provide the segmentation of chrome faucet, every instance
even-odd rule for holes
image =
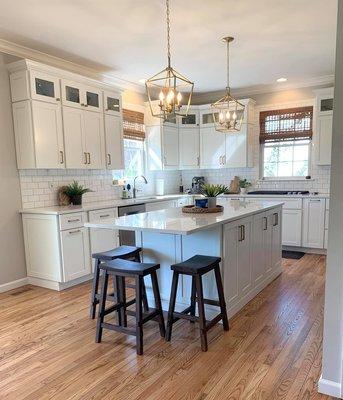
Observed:
[[[136,176],[134,179],[133,184],[133,198],[136,198],[136,195],[138,191],[141,191],[141,189],[136,189],[136,179],[138,178],[142,178],[145,184],[149,183],[148,182],[146,178],[144,177],[146,176],[141,175],[140,176]]]

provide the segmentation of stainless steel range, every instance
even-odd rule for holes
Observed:
[[[251,195],[283,195],[281,196],[288,195],[308,195],[311,193],[308,191],[299,191],[275,190],[259,190],[255,191],[251,191],[246,194]]]

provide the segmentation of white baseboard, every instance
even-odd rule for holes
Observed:
[[[318,383],[318,391],[323,394],[339,398],[342,398],[342,391],[341,384],[337,382],[332,381],[325,379],[321,376]]]
[[[6,292],[10,290],[15,289],[28,284],[28,278],[26,277],[24,278],[10,282],[0,285],[0,293]]]
[[[316,248],[312,248],[293,246],[283,245],[282,248],[284,250],[294,251],[307,253],[310,254],[316,254],[325,255],[327,254],[327,250],[325,249]]]
[[[91,280],[93,277],[92,273],[65,283],[38,278],[34,277],[28,277],[28,283],[32,285],[41,287],[53,290],[60,291],[71,287],[84,282]]]

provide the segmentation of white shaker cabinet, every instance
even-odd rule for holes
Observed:
[[[67,168],[83,169],[90,168],[100,169],[104,167],[104,128],[103,117],[101,114],[70,107],[63,106],[63,116],[64,136],[66,152],[66,164]]]
[[[101,252],[108,251],[115,248],[119,246],[118,230],[110,230],[93,228],[89,230],[90,240],[91,254]],[[89,213],[89,222],[95,223],[97,222],[101,222],[112,219],[118,217],[117,208],[109,208],[111,209],[106,209],[91,211]],[[93,269],[94,267],[94,259],[93,261]]]
[[[205,128],[201,128],[200,133],[200,164],[202,168],[219,168],[224,166],[225,146],[225,134],[215,131],[214,127],[207,127]]]
[[[163,155],[163,163],[165,169],[178,169],[179,163],[179,136],[177,127],[172,126],[168,125],[164,125],[162,128],[162,133]]]
[[[13,104],[13,115],[17,155],[17,163],[18,169],[35,168],[56,169],[65,167],[65,163],[62,122],[61,107],[59,103],[55,103],[25,100]]]
[[[88,162],[87,167],[93,169],[102,169],[105,167],[104,146],[104,122],[103,115],[99,113],[95,113],[91,111],[83,111],[83,118],[84,140],[84,150],[88,155]]]
[[[303,216],[303,230],[302,245],[303,247],[318,248],[324,248],[324,234],[325,212],[325,199],[304,199],[303,202],[304,215]]]
[[[320,165],[331,165],[331,158],[332,136],[332,127],[333,115],[322,115],[317,118],[317,144],[318,148],[317,153],[318,157],[317,164]]]
[[[65,282],[81,277],[90,273],[89,241],[88,230],[82,227],[81,227],[60,232],[61,238],[61,249],[63,268],[63,274]]]
[[[251,241],[253,218],[249,217],[242,220],[232,222],[224,225],[223,259],[223,266],[224,276],[229,276],[231,279],[224,279],[224,291],[227,297],[226,300],[228,308],[229,309],[241,298],[251,290],[253,284],[252,279],[252,239]]]
[[[33,99],[56,104],[56,102],[60,103],[61,99],[60,92],[60,82],[59,77],[35,70],[32,70],[29,72],[30,76],[31,98]]]
[[[179,127],[179,153],[180,169],[194,169],[199,168],[200,164],[200,133],[198,127],[185,128],[187,127]]]
[[[105,141],[106,163],[107,169],[116,170],[124,169],[124,161],[123,138],[123,128],[122,119],[120,115],[105,114]]]
[[[290,246],[301,246],[302,236],[302,209],[284,209],[282,214],[283,218],[282,231],[282,244]]]
[[[30,283],[41,286],[57,290],[61,290],[71,285],[90,279],[91,267],[91,262],[88,229],[84,228],[84,224],[87,220],[87,214],[82,212],[59,215],[47,215],[23,213],[23,226],[27,272]]]
[[[253,133],[252,131],[253,127],[247,124],[243,124],[241,129],[242,130],[236,133],[234,131],[233,133],[225,134],[225,152],[224,161],[225,167],[230,168],[243,168],[252,166],[252,137]]]

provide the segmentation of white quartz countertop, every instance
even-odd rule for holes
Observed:
[[[100,202],[88,203],[78,206],[58,206],[44,207],[28,209],[24,209],[20,210],[20,213],[25,214],[40,214],[57,215],[73,213],[78,212],[84,212],[101,209],[112,208],[116,207],[157,202],[178,199],[185,196],[189,196],[186,194],[179,194],[175,195],[173,194],[171,195],[139,197],[132,199],[115,199],[108,201],[104,202]]]
[[[162,210],[131,215],[118,218],[97,223],[86,223],[84,227],[95,228],[128,230],[131,231],[148,231],[184,235],[191,234],[198,231],[207,229],[229,222],[261,212],[269,210],[282,205],[282,202],[277,202],[265,201],[255,202],[233,201],[224,206],[224,211],[220,213],[194,214],[183,213],[181,208],[171,208],[166,210]]]
[[[284,199],[289,198],[300,198],[304,199],[309,198],[329,198],[330,196],[329,194],[325,194],[321,193],[322,194],[316,194],[300,195],[302,194],[286,195],[279,194],[275,195],[255,194],[248,195],[250,194],[226,194],[219,197],[232,198],[243,198],[247,199],[252,198],[267,198],[265,199],[273,198],[277,199],[280,198]]]

